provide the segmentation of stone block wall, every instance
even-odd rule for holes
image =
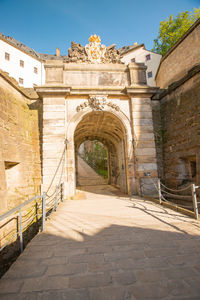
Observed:
[[[33,100],[30,99],[31,96],[26,95],[14,82],[2,73],[0,73],[0,179],[0,211],[2,212],[12,208],[36,194],[40,193],[41,177],[40,144],[39,139],[40,135],[39,130],[38,110],[37,99]]]
[[[173,88],[169,89],[163,93],[160,98],[160,108],[158,103],[155,102],[154,107],[154,127],[155,131],[159,131],[161,128],[162,135],[162,143],[157,143],[158,162],[163,160],[163,171],[160,166],[159,171],[167,186],[175,187],[176,188],[189,182],[196,182],[199,186],[200,182],[200,104],[200,67],[195,69],[175,84]],[[159,118],[161,118],[162,127],[160,127],[160,123]],[[160,117],[159,114],[159,108],[160,110]]]
[[[156,152],[158,171],[158,178],[163,178],[164,175],[163,170],[163,131],[161,121],[160,106],[160,102],[161,101],[155,100],[151,102],[152,104],[152,105],[153,125],[155,141],[156,148]]]

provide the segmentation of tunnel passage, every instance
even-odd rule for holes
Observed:
[[[75,150],[76,168],[76,180],[78,177],[79,172],[78,167],[78,150],[80,146],[84,141],[89,140],[93,141],[96,140],[102,143],[107,150],[108,166],[108,177],[107,181],[108,183],[119,187],[121,191],[127,193],[127,178],[126,155],[126,131],[120,119],[113,114],[109,112],[101,111],[94,111],[85,115],[79,123],[76,128],[74,135]]]

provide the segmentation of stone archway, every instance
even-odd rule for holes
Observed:
[[[83,117],[76,127],[74,134],[75,158],[77,162],[77,154],[80,144],[86,140],[97,140],[101,142],[107,148],[108,154],[108,182],[114,185],[119,186],[120,190],[126,193],[128,192],[127,167],[127,159],[126,161],[127,153],[127,145],[126,136],[127,136],[125,127],[117,116],[110,112],[99,110],[101,111],[94,111],[90,112],[83,116]],[[78,167],[76,163],[76,170]]]
[[[45,86],[37,87],[36,90],[43,102],[42,153],[42,190],[46,190],[54,178],[52,189],[59,180],[59,171],[55,175],[66,140],[67,146],[64,167],[63,179],[65,183],[65,192],[68,198],[74,195],[76,190],[76,168],[75,158],[77,145],[87,137],[96,139],[103,142],[109,150],[110,174],[110,183],[114,182],[115,168],[120,167],[120,189],[130,194],[157,195],[153,179],[157,179],[157,168],[153,126],[152,118],[151,97],[158,89],[146,86],[146,67],[140,63],[132,63],[127,66],[116,60],[110,62],[109,56],[97,63],[88,61],[88,56],[79,61],[75,58],[77,51],[66,61],[62,59],[45,62],[46,80]],[[97,113],[97,122],[93,119]],[[109,123],[104,122],[104,117]],[[93,133],[92,128],[96,128]]]

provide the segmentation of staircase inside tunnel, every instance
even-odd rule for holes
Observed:
[[[77,126],[74,135],[76,166],[76,186],[98,185],[105,184],[113,185],[119,188],[122,192],[127,193],[127,178],[126,155],[126,131],[121,121],[113,113],[102,111],[93,111],[84,116]],[[105,151],[104,155],[105,163],[99,170],[95,170],[95,166],[92,166],[91,161],[89,163],[88,153],[94,150],[86,151],[88,143],[90,145],[99,145],[102,151]],[[100,152],[97,155],[97,159],[99,158]]]

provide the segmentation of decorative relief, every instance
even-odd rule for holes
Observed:
[[[68,49],[68,57],[65,57],[65,62],[68,63],[72,62],[75,63],[114,63],[123,64],[120,53],[115,47],[117,46],[114,44],[107,47],[101,44],[100,36],[94,35],[89,38],[90,43],[85,46],[85,47],[78,43],[72,42],[71,43],[71,48]]]
[[[91,42],[85,46],[85,50],[88,56],[89,60],[93,63],[101,63],[106,51],[106,47],[105,45],[101,45],[101,41],[100,37],[95,34],[89,38],[89,42]]]
[[[84,102],[84,103],[76,107],[78,108],[76,108],[77,112],[78,112],[82,110],[87,107],[89,107],[93,110],[101,110],[101,111],[106,107],[104,106],[108,106],[117,111],[121,111],[120,110],[119,106],[118,106],[110,101],[110,102],[107,101],[107,97],[105,96],[98,96],[94,95],[89,97],[88,102]]]

